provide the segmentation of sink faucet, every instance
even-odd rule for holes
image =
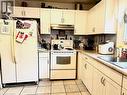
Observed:
[[[114,51],[114,57],[118,58],[117,59],[117,63],[119,61],[120,57],[120,53],[121,49],[117,47],[116,47]]]

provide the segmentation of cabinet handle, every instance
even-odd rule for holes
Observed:
[[[122,95],[125,95],[123,92]]]
[[[85,64],[85,69],[87,69],[87,64]]]
[[[105,84],[106,79],[104,78],[102,82],[105,87],[106,82]]]
[[[23,10],[21,14],[22,14],[23,17]]]
[[[24,10],[24,12],[24,17],[26,14]]]
[[[103,84],[103,76],[101,79],[101,83]]]
[[[61,18],[61,23],[64,23],[64,18]]]
[[[95,27],[93,27],[92,31],[95,32]]]
[[[88,59],[86,56],[85,59]]]

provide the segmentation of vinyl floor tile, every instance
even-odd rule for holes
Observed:
[[[48,80],[43,80],[45,81],[41,81],[39,82],[39,86],[51,86],[51,84],[52,82]]]
[[[10,88],[2,88],[0,91],[0,95],[2,95]]]
[[[50,93],[51,91],[51,87],[50,86],[47,86],[43,87],[38,87],[37,92],[37,94],[39,94],[42,93],[40,94],[45,93]]]
[[[52,95],[48,93],[37,93],[39,94],[35,94],[38,95]]]
[[[66,92],[79,92],[78,86],[76,85],[65,85]]]
[[[62,86],[58,85],[59,86],[52,86],[51,94],[52,93],[65,93],[65,89],[63,85]]]
[[[52,81],[52,86],[59,85],[63,85],[63,81]]]
[[[10,87],[4,95],[19,95],[21,92],[23,88],[24,87],[11,87],[11,89]]]
[[[81,80],[75,80],[76,84],[78,85],[83,84]]]
[[[37,89],[37,86],[25,86],[21,93],[21,95],[26,95],[29,94],[27,95],[31,94],[35,94]]]
[[[66,93],[56,93],[54,94],[50,94],[53,95],[66,95]]]
[[[88,92],[81,92],[82,95],[90,95],[90,93]]]
[[[77,85],[80,91],[83,92],[87,92],[87,87],[86,89],[85,85],[81,84],[79,85]]]
[[[67,95],[81,95],[80,91],[79,93],[67,93]]]
[[[75,80],[65,80],[64,83],[64,85],[70,85],[74,84],[75,85],[76,84]]]
[[[90,95],[85,86],[85,84],[84,86],[81,80],[65,80],[55,81],[43,80],[41,81],[40,81],[38,85],[31,85],[16,87],[10,86],[12,87],[4,88],[0,89],[0,95]]]

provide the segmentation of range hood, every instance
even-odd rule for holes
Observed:
[[[74,30],[74,25],[68,25],[56,24],[52,24],[51,27],[51,29],[60,30]]]

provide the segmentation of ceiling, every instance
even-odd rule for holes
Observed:
[[[65,3],[78,3],[91,4],[95,4],[99,2],[100,1],[102,0],[26,0],[29,1],[39,1],[48,2],[52,2]]]

